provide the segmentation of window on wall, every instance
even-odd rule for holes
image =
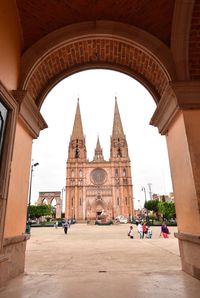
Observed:
[[[71,203],[72,208],[74,205],[74,198],[72,196]]]
[[[79,177],[82,177],[83,175],[83,173],[81,169],[79,172]]]
[[[71,170],[71,177],[74,177],[74,170]]]
[[[80,207],[82,204],[82,199],[80,197],[80,202],[79,200],[80,203]]]
[[[117,178],[118,174],[118,169],[115,169],[115,175]]]
[[[125,204],[128,205],[128,200],[126,196],[125,200]]]
[[[119,197],[117,197],[117,204],[119,207]]]
[[[5,130],[6,122],[8,111],[6,107],[5,107],[1,101],[0,102],[0,155],[1,157],[1,153],[3,145],[4,134]]]
[[[124,167],[123,171],[123,175],[125,178],[126,174],[126,169]]]

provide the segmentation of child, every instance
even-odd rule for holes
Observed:
[[[132,240],[134,238],[133,229],[132,225],[131,227],[130,225],[130,229],[128,233],[128,235]]]
[[[148,227],[147,236],[148,239],[151,239],[152,237],[152,231],[151,227]]]

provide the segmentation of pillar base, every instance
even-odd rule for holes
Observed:
[[[25,235],[16,236],[7,238],[4,238],[3,247],[3,253],[0,257],[0,287],[5,286],[6,282],[20,274],[24,272],[25,260],[26,241],[30,238],[30,235],[25,234]]]
[[[181,258],[182,270],[192,276],[198,279],[200,279],[200,257],[199,259],[200,253],[200,235],[184,233],[175,233],[175,237],[178,238],[179,242],[180,254]]]

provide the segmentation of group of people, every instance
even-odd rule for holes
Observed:
[[[139,238],[142,239],[146,238],[151,239],[152,237],[152,230],[150,226],[147,227],[145,222],[139,222],[137,226],[138,234],[139,234]],[[163,238],[168,238],[170,233],[168,228],[166,224],[167,223],[163,223],[161,227],[160,236],[163,236]],[[128,232],[128,236],[132,239],[134,239],[133,225],[132,227],[131,225]]]
[[[138,231],[140,239],[147,238],[151,239],[152,237],[152,230],[150,226],[148,227],[147,227],[145,222],[139,222],[137,226]]]
[[[139,223],[138,226],[138,231],[140,239],[146,238],[151,239],[152,237],[152,230],[150,226],[148,227],[147,228],[145,223]],[[134,238],[133,227],[134,226],[130,226],[130,228],[128,232],[128,236],[132,239]]]

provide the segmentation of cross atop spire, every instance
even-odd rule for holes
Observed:
[[[115,104],[114,117],[113,126],[112,137],[115,138],[124,138],[124,133],[121,120],[119,111],[117,102],[117,98],[115,95]]]
[[[82,123],[80,109],[79,103],[79,99],[78,97],[77,104],[76,112],[75,116],[73,129],[71,138],[72,140],[77,139],[84,139],[84,137]]]

